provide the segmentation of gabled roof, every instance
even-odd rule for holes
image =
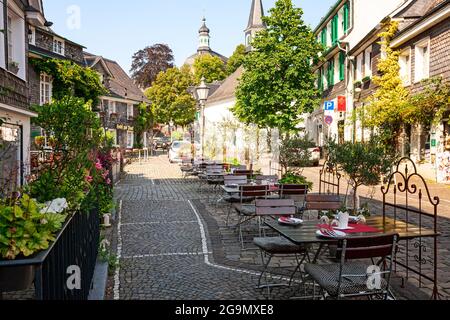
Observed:
[[[147,98],[145,96],[143,91],[139,88],[117,62],[103,57],[102,56],[98,56],[85,52],[85,61],[87,66],[93,68],[100,63],[103,68],[109,73],[109,76],[105,77],[105,81],[104,85],[110,92],[111,96],[134,101],[139,102],[143,101],[148,102]]]
[[[235,99],[235,93],[244,70],[241,65],[236,71],[223,81],[222,85],[208,98],[207,105],[210,105],[222,101],[230,100],[231,99]]]

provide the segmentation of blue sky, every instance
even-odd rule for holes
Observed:
[[[230,56],[237,45],[244,42],[243,31],[247,25],[250,8],[251,0],[129,0],[125,1],[111,0],[44,0],[44,7],[47,19],[54,22],[53,30],[63,36],[87,47],[87,51],[118,61],[127,73],[130,68],[132,54],[145,46],[157,43],[167,43],[174,52],[177,65],[181,65],[188,56],[196,52],[198,31],[204,14],[206,17],[208,26],[211,30],[211,45],[212,49],[226,56]],[[303,8],[305,12],[305,21],[314,27],[337,0],[294,0],[295,5]],[[67,9],[72,5],[77,5],[81,10],[81,29],[70,29],[66,22],[68,18]],[[266,11],[274,5],[275,0],[262,0]]]

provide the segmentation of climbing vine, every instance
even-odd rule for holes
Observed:
[[[55,59],[30,59],[30,63],[38,73],[45,73],[53,77],[53,89],[52,93],[55,100],[59,100],[67,96],[72,96],[83,99],[87,102],[91,99],[93,106],[98,105],[100,96],[106,94],[106,89],[102,84],[98,73],[92,69],[83,67],[71,61]]]
[[[380,60],[378,65],[379,75],[373,77],[373,81],[378,87],[374,94],[367,100],[367,107],[364,114],[366,126],[379,128],[381,135],[385,137],[384,140],[390,143],[395,138],[402,128],[403,122],[402,116],[408,107],[409,101],[409,91],[404,87],[403,82],[400,76],[400,69],[399,60],[400,52],[392,49],[390,45],[392,39],[398,30],[398,22],[393,21],[386,24],[383,32],[378,35],[382,40],[380,44],[385,52],[385,58]]]

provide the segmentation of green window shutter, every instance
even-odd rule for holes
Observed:
[[[349,2],[347,2],[344,4],[344,8],[343,23],[344,33],[347,34],[349,27],[350,10],[349,9]]]
[[[329,65],[329,77],[328,86],[330,87],[334,85],[335,84],[334,81],[334,60],[330,60]]]
[[[342,81],[345,79],[345,56],[344,52],[340,52],[339,59],[339,80]]]
[[[326,27],[322,30],[321,41],[324,46],[328,45],[327,44],[327,28]]]
[[[332,44],[335,45],[337,43],[338,39],[338,23],[339,19],[337,14],[336,16],[333,17],[332,22]]]
[[[318,78],[318,89],[321,93],[323,90],[323,82],[322,73],[322,69],[319,69]]]

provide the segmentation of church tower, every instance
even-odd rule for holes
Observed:
[[[264,11],[263,7],[262,0],[252,0],[251,10],[250,13],[248,25],[245,31],[245,44],[248,52],[252,50],[251,43],[255,36],[257,32],[267,27],[266,26],[262,19],[264,16]]]
[[[206,25],[206,20],[207,19],[203,18],[203,23],[200,29],[199,30],[199,39],[198,52],[200,53],[209,52],[211,51],[210,44],[210,30]]]

